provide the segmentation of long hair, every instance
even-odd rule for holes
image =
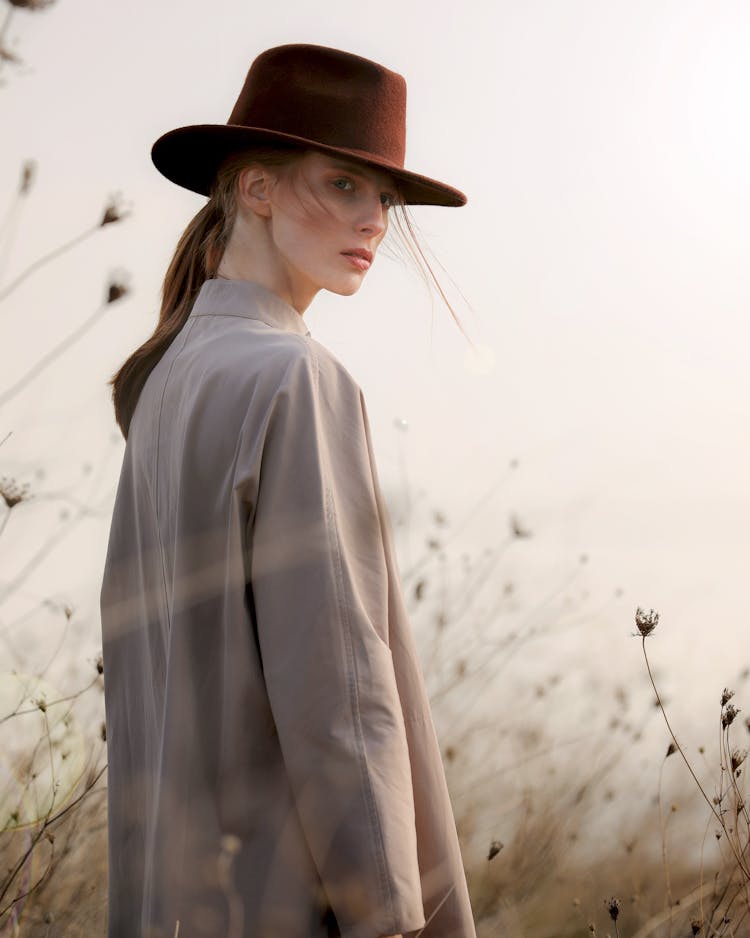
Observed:
[[[163,281],[161,305],[158,322],[153,334],[129,356],[107,383],[112,386],[112,396],[116,421],[126,441],[140,393],[149,375],[187,320],[200,288],[206,280],[215,278],[233,228],[236,215],[236,194],[238,177],[245,166],[256,163],[284,172],[293,169],[305,150],[299,147],[276,144],[266,146],[255,146],[228,157],[219,169],[207,202],[189,222],[179,240]],[[399,234],[429,287],[421,262],[426,266],[450,312],[466,338],[465,333],[424,254],[414,231],[414,224],[409,218],[401,191],[396,184],[397,196],[394,207],[403,217],[397,221]],[[296,176],[289,173],[293,185]]]

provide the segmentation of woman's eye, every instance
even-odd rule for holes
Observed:
[[[339,183],[350,184],[351,180],[344,178],[340,178],[333,180],[333,185],[335,186]],[[341,188],[343,187],[338,187]]]
[[[387,207],[392,207],[395,203],[395,197],[392,193],[385,192],[380,195],[385,197],[386,201],[382,204],[389,206]]]

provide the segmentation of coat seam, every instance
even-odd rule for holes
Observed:
[[[193,322],[185,332],[181,346],[171,361],[162,389],[157,417],[156,432],[156,441],[154,467],[154,510],[156,522],[156,532],[158,541],[165,600],[167,599],[167,578],[165,564],[164,550],[159,521],[159,462],[162,415],[167,386],[178,356],[185,348],[189,335],[192,330]],[[171,634],[171,616],[168,601],[166,606],[168,626]]]
[[[341,551],[336,518],[335,506],[331,495],[330,484],[326,481],[324,487],[325,509],[327,528],[332,534],[334,543],[333,558],[338,601],[344,623],[345,648],[349,665],[347,672],[349,683],[349,693],[359,754],[359,763],[364,785],[371,824],[377,833],[376,853],[381,884],[381,894],[387,895],[390,918],[394,918],[394,903],[387,874],[387,868],[382,828],[370,777],[367,768],[367,757],[361,721],[358,690],[358,677],[352,639],[352,626],[345,598],[344,580],[341,559]],[[313,351],[315,391],[318,399],[319,377],[319,362],[317,354]]]

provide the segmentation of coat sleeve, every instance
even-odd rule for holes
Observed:
[[[272,713],[303,831],[343,938],[377,938],[419,930],[425,923],[417,854],[414,799],[407,739],[388,638],[388,575],[360,389],[343,368],[307,341],[288,366],[283,384],[273,399],[264,435],[257,498],[248,536],[251,580],[262,666]]]

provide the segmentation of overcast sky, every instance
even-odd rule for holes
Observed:
[[[96,310],[110,271],[129,271],[132,292],[13,403],[0,410],[1,473],[30,479],[44,465],[49,489],[94,484],[104,511],[49,556],[43,580],[27,580],[16,602],[37,602],[48,589],[71,592],[94,615],[107,530],[106,498],[113,495],[122,454],[104,381],[154,329],[161,279],[180,232],[204,200],[164,180],[150,163],[149,148],[159,134],[185,123],[225,123],[253,58],[268,46],[311,41],[365,55],[405,75],[408,86],[406,167],[454,185],[469,196],[465,208],[415,207],[412,211],[446,293],[481,350],[473,357],[437,293],[432,301],[416,273],[381,255],[354,298],[320,293],[304,316],[313,335],[333,350],[365,389],[383,482],[397,508],[409,486],[416,534],[422,506],[439,506],[455,524],[501,479],[466,532],[478,549],[504,536],[512,510],[533,533],[512,568],[531,603],[589,560],[576,581],[604,611],[579,648],[625,663],[637,655],[629,637],[635,605],[655,606],[662,613],[661,657],[673,680],[699,684],[709,702],[743,662],[750,601],[745,585],[750,553],[750,392],[748,300],[750,7],[746,2],[500,0],[464,3],[383,1],[363,8],[349,2],[252,4],[241,0],[106,3],[101,0],[60,0],[42,13],[15,12],[4,41],[28,66],[1,70],[0,207],[11,205],[23,159],[37,159],[38,174],[4,265],[5,282],[36,258],[96,222],[109,194],[119,190],[134,212],[127,221],[97,233],[30,280],[0,307],[0,391]],[[420,545],[400,539],[404,555],[417,556]]]

